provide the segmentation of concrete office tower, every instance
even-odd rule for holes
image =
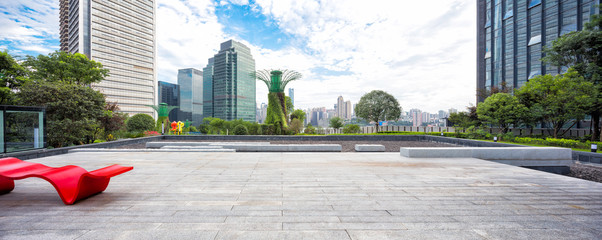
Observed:
[[[213,76],[212,82],[213,92],[213,116],[228,121],[238,119],[254,122],[256,121],[256,80],[251,74],[255,72],[255,62],[248,47],[241,43],[233,40],[229,40],[221,44],[219,52],[214,55]]]
[[[104,67],[110,71],[105,80],[91,86],[106,95],[107,102],[117,102],[122,112],[131,114],[144,113],[154,116],[156,111],[145,105],[157,105],[156,59],[155,22],[155,0],[135,1],[113,0],[60,0],[60,31],[61,51],[86,54],[92,60],[102,63]]]
[[[289,88],[289,97],[291,98],[291,102],[294,107],[295,105],[294,92],[294,88]]]
[[[498,87],[503,84],[511,88],[519,88],[536,75],[555,74],[565,71],[556,67],[543,65],[540,60],[543,56],[542,49],[560,36],[573,31],[581,30],[584,23],[588,22],[591,15],[598,13],[598,9],[593,5],[600,4],[600,0],[478,0],[477,7],[477,89],[489,89],[494,86]],[[480,102],[484,99],[476,99]]]
[[[203,108],[203,72],[193,68],[186,69],[178,69],[178,84],[180,88],[180,105],[178,117],[179,122],[188,120],[193,122],[195,126],[198,125],[202,122]]]
[[[349,100],[345,102],[345,115],[344,119],[347,119],[348,120],[352,118],[352,105],[350,100]]]
[[[203,70],[203,118],[211,117],[215,116],[213,114],[213,76],[214,58],[209,58],[207,66]]]
[[[179,93],[180,95],[179,85],[167,82],[159,81],[158,83],[159,87],[158,98],[160,103],[165,103],[169,106],[180,106],[180,100]],[[177,117],[178,109],[176,108],[171,111],[168,116],[170,121],[178,121]]]
[[[418,127],[422,125],[423,121],[423,116],[421,110],[417,109],[411,109],[409,112],[410,115],[412,119],[413,127]]]

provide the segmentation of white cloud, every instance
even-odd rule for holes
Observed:
[[[307,54],[314,67],[318,66],[337,71],[347,71],[353,74],[336,77],[323,76],[310,72],[304,72],[306,79],[292,83],[296,89],[296,97],[297,106],[331,106],[339,95],[356,103],[364,93],[374,89],[382,89],[396,96],[405,109],[416,108],[432,112],[453,107],[461,109],[475,99],[475,29],[475,1],[449,1],[445,0],[424,2],[418,1],[346,1],[342,4],[333,1],[257,0],[257,5],[261,6],[263,13],[272,17],[285,32],[295,35],[304,41]]]
[[[58,25],[59,19],[59,13],[58,9],[59,5],[59,0],[22,0],[20,1],[3,1],[0,4],[0,40],[10,41],[17,46],[24,46],[23,50],[36,52],[41,54],[45,54],[58,49],[58,46],[46,46],[46,41],[59,38],[59,29]],[[19,51],[22,49],[18,49],[14,52]]]

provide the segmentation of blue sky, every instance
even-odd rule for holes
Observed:
[[[270,69],[285,68],[301,72],[305,78],[287,85],[295,89],[296,108],[333,107],[338,96],[356,103],[363,94],[375,89],[387,91],[396,97],[405,111],[416,108],[431,112],[456,108],[461,110],[475,101],[476,53],[476,8],[474,0],[433,0],[426,1],[396,0],[367,1],[363,0],[325,0],[319,1],[297,0],[157,0],[157,57],[158,81],[176,82],[177,69],[193,67],[201,70],[212,55],[218,52],[220,43],[230,39],[240,41],[250,47],[258,69]],[[46,54],[59,48],[58,33],[58,0],[0,1],[0,50],[7,49],[11,54],[20,56]],[[257,83],[257,104],[267,101],[267,88]]]

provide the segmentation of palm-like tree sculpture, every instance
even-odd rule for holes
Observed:
[[[166,103],[161,103],[158,105],[145,105],[152,108],[158,113],[157,124],[156,122],[156,127],[159,128],[161,127],[161,123],[164,123],[166,120],[166,124],[163,126],[165,127],[169,125],[169,121],[168,116],[171,111],[176,108],[180,108],[177,106],[170,106]]]
[[[268,111],[267,111],[265,123],[277,125],[284,128],[288,127],[284,90],[287,84],[292,81],[300,79],[303,75],[293,70],[258,70],[252,75],[257,79],[263,81],[267,86],[269,90],[268,97]]]

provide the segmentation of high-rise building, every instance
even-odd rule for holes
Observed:
[[[203,70],[203,118],[209,117],[213,117],[213,72],[214,58],[209,58],[207,66]]]
[[[289,88],[289,97],[291,98],[291,102],[294,107],[295,105],[294,92],[294,88]]]
[[[342,96],[339,96],[337,99],[336,109],[337,115],[338,117],[343,118],[344,118],[345,114],[345,109],[346,111],[345,105],[344,107],[345,103],[344,100]]]
[[[92,87],[105,94],[107,102],[117,102],[122,112],[131,114],[142,113],[155,115],[155,111],[146,105],[157,105],[156,61],[155,20],[156,7],[155,0],[135,1],[111,0],[60,0],[60,31],[61,51],[84,54],[90,59],[102,63],[104,68],[109,69],[109,75],[102,82],[93,84]]]
[[[159,103],[165,103],[169,106],[175,106],[180,107],[180,101],[179,93],[180,95],[179,85],[167,82],[159,81],[159,90],[158,95]],[[169,114],[170,121],[178,120],[177,117],[178,109],[173,109]]]
[[[573,31],[577,31],[583,29],[583,24],[589,21],[590,16],[599,12],[595,5],[600,3],[600,0],[478,0],[477,11],[477,89],[489,89],[494,86],[499,87],[503,84],[511,88],[518,88],[522,86],[530,79],[537,75],[552,74],[557,74],[565,70],[552,66],[545,66],[540,59],[544,56],[542,49],[560,36]],[[476,99],[480,102],[484,99]]]
[[[193,68],[188,68],[178,70],[178,84],[180,88],[180,104],[178,120],[182,121],[189,120],[193,122],[196,126],[202,122],[203,108],[203,72]]]
[[[423,115],[421,110],[417,109],[411,109],[409,112],[410,115],[412,119],[413,126],[416,127],[421,126],[423,121]]]
[[[351,119],[352,117],[352,105],[350,100],[349,100],[345,102],[345,117],[342,119]]]
[[[255,62],[248,47],[241,43],[233,40],[230,40],[220,44],[220,50],[213,58],[213,74],[211,80],[213,98],[212,107],[212,117],[228,120],[242,119],[246,121],[256,121],[256,82],[252,74],[255,70]],[[212,63],[210,59],[208,66]]]

